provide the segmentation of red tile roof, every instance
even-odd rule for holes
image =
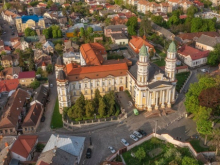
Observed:
[[[43,161],[41,161],[36,164],[38,165],[49,165],[49,164]]]
[[[4,46],[4,49],[10,51],[11,51],[11,48],[8,46]]]
[[[209,51],[201,51],[192,47],[185,45],[183,45],[178,51],[178,53],[184,56],[190,56],[192,60],[195,60],[206,57],[209,55]]]
[[[15,153],[25,158],[27,158],[30,153],[34,147],[38,139],[38,136],[34,135],[22,135],[18,136],[18,138],[14,143],[10,150],[10,151]]]
[[[186,19],[187,17],[187,15],[180,15],[179,18],[182,19]]]
[[[137,49],[139,50],[143,45],[144,43],[144,45],[149,47],[150,48],[154,49],[154,46],[152,45],[147,41],[140,37],[134,36],[132,36],[132,39],[128,42],[130,43]]]
[[[25,72],[20,72],[18,78],[18,79],[29,78],[35,78],[36,74],[35,75],[35,71],[27,71]]]
[[[202,34],[212,37],[220,37],[220,34],[216,32],[197,32],[193,33],[184,33],[177,36],[184,40],[186,39],[191,40],[195,39],[194,38],[194,37],[198,37],[199,38]]]
[[[0,93],[3,92],[7,91],[8,92],[12,90],[14,90],[18,87],[19,81],[18,79],[11,79],[9,80],[0,80]]]
[[[122,62],[120,60],[117,64],[117,62],[111,63],[105,65],[93,66],[82,67],[71,63],[66,65],[66,72],[69,80],[72,81],[80,80],[86,78],[94,79],[107,77],[107,76],[111,75],[116,77],[119,76],[125,76],[127,73],[128,68],[126,62]]]
[[[80,51],[87,65],[96,66],[96,65],[100,65],[102,64],[104,60],[102,56],[103,55],[107,54],[105,49],[104,46],[98,43],[92,43],[88,44],[82,44],[80,48]]]

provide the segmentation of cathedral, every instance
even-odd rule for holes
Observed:
[[[102,56],[106,52],[98,50],[99,45],[83,44],[80,49],[80,59],[83,59],[85,64],[84,66],[74,63],[64,64],[62,58],[58,57],[55,67],[57,84],[57,88],[60,111],[61,114],[64,107],[70,107],[83,92],[85,99],[94,99],[95,89],[99,89],[101,96],[112,90],[118,92],[128,90],[130,93],[135,106],[139,110],[145,110],[149,111],[156,110],[160,108],[171,107],[171,104],[175,102],[175,98],[176,80],[175,76],[176,68],[176,52],[177,52],[175,43],[172,40],[167,51],[167,56],[165,60],[166,64],[164,70],[150,62],[148,47],[143,44],[139,52],[139,56],[128,60],[127,59],[115,60],[108,60]]]

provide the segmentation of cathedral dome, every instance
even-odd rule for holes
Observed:
[[[143,45],[140,50],[139,53],[140,56],[148,56],[149,58],[149,54],[147,49],[145,45],[143,43]]]
[[[66,75],[64,71],[63,70],[59,70],[58,73],[57,79],[60,80],[66,80]]]
[[[175,43],[173,42],[175,41],[172,41],[169,46],[168,50],[166,51],[171,52],[177,52]]]
[[[57,59],[56,64],[59,65],[64,65],[63,62],[63,60],[61,56],[60,55]]]

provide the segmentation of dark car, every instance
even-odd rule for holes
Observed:
[[[12,33],[12,35],[15,35],[15,33]]]
[[[148,134],[143,130],[139,129],[138,131],[141,135],[146,136]]]
[[[88,148],[86,154],[86,158],[91,158],[92,151],[91,148]]]
[[[42,116],[41,118],[41,122],[44,122],[45,120],[45,116]]]

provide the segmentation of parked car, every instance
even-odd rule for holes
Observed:
[[[44,122],[45,120],[45,116],[42,116],[41,118],[41,122]]]
[[[50,84],[50,88],[53,88],[53,84]]]
[[[138,138],[142,138],[142,136],[139,132],[135,131],[134,130],[133,135],[134,135],[138,137]]]
[[[125,139],[121,139],[121,143],[126,146],[129,146],[129,144]]]
[[[112,148],[114,147],[108,146],[109,150],[110,148],[111,153],[115,153],[115,149]]]
[[[131,134],[130,137],[132,139],[135,141],[138,141],[138,139],[135,135]]]
[[[143,130],[139,129],[138,131],[142,136],[146,136],[148,134]]]
[[[206,72],[208,72],[208,70],[206,69],[201,69],[201,71],[205,73]]]
[[[10,34],[13,35],[15,35],[15,33]]]
[[[88,148],[86,154],[86,158],[91,158],[92,151],[91,148]]]

